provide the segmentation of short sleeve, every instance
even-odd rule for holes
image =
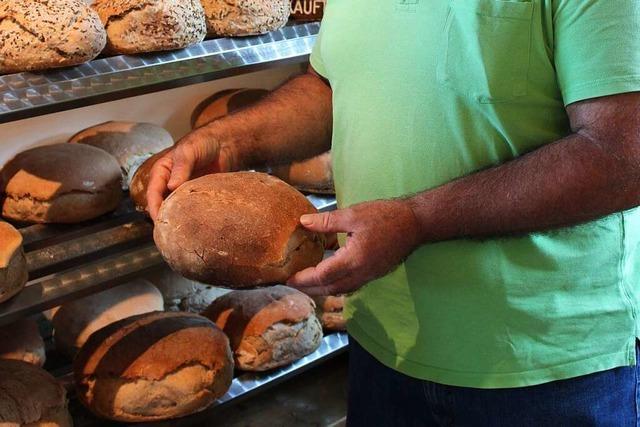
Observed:
[[[560,87],[565,105],[581,100],[627,92],[640,91],[640,0],[553,0],[554,46],[554,58]]]
[[[320,31],[316,39],[316,41],[312,49],[312,52],[310,58],[310,63],[314,70],[323,77],[328,79],[327,73],[323,59],[321,45],[322,47],[322,39],[323,27],[321,27]]]

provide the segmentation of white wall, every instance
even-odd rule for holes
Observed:
[[[110,120],[121,120],[150,122],[165,127],[177,140],[190,130],[190,119],[192,111],[201,100],[220,90],[237,87],[266,88],[271,89],[286,80],[290,75],[300,72],[301,67],[297,65],[285,67],[169,90],[77,109],[41,116],[0,125],[0,167],[19,152],[33,146],[64,142],[72,135],[81,130],[92,125]]]

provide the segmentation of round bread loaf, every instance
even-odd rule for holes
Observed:
[[[324,329],[331,331],[342,331],[346,330],[346,321],[343,314],[345,299],[344,294],[339,296],[326,296],[314,297],[313,299],[316,304],[316,312]]]
[[[31,318],[24,318],[11,324],[0,327],[0,359],[9,359],[22,361],[42,367],[46,361],[44,341],[40,335],[36,321]]]
[[[291,12],[291,0],[201,0],[205,11],[208,34],[222,36],[242,36],[262,34],[279,29],[285,25]]]
[[[146,212],[147,206],[147,196],[146,196],[148,185],[150,178],[151,171],[157,160],[164,156],[172,148],[170,147],[160,152],[155,154],[147,159],[137,168],[132,170],[133,172],[130,182],[129,189],[131,199],[133,200],[137,210]]]
[[[320,234],[306,230],[299,221],[301,215],[315,213],[316,209],[303,195],[279,179],[262,173],[248,172],[236,172],[207,175],[183,184],[166,199],[161,206],[154,230],[154,239],[163,257],[172,268],[183,276],[200,282],[235,288],[250,287],[284,282],[296,272],[316,264],[322,260],[324,240]]]
[[[28,274],[26,260],[22,245],[22,236],[16,229],[6,222],[0,221],[0,304],[14,296],[22,290],[28,279]]]
[[[71,358],[75,355],[94,332],[112,323],[125,318],[140,314],[163,310],[164,306],[163,298],[158,289],[145,280],[139,279],[96,294],[63,304],[54,314],[52,320],[56,349]]]
[[[217,93],[205,99],[197,106],[192,114],[191,123],[193,129],[198,128],[236,111],[251,105],[267,96],[270,92],[265,89],[229,89]]]
[[[204,409],[229,389],[232,380],[233,362],[228,339],[212,322],[201,316],[188,313],[151,313],[128,318],[112,324],[94,333],[80,351],[74,362],[74,369],[78,398],[96,415],[117,421],[134,422],[163,420],[184,416]]]
[[[199,42],[203,40],[207,33],[204,11],[199,0],[95,0],[92,7],[97,11],[108,35],[106,51],[112,53],[132,54],[157,51],[180,49]]]
[[[115,157],[120,165],[123,179],[122,186],[125,191],[129,186],[130,171],[141,164],[151,156],[173,145],[174,141],[171,135],[162,127],[148,123],[121,122],[111,121],[90,127],[74,135],[68,142],[87,144],[102,149]]]
[[[100,149],[82,144],[68,144],[64,143],[33,148],[19,154],[7,163],[0,174],[5,198],[2,205],[2,214],[7,218],[19,221],[39,223],[75,223],[91,219],[116,209],[122,197],[120,168],[114,157]]]
[[[54,377],[41,368],[21,361],[11,360],[0,360],[0,426],[14,427],[71,427],[73,423],[67,408],[67,399],[65,390]]]
[[[331,157],[331,153],[328,152],[323,154],[301,162],[296,162],[292,164],[272,168],[272,174],[300,190],[306,192],[324,194],[335,194],[332,169]]]
[[[106,41],[106,34],[97,14],[83,0],[50,0],[45,2],[34,0],[12,0],[0,2],[0,70],[0,74],[24,71],[44,70],[44,69],[77,65],[95,58],[104,48]]]
[[[237,368],[248,371],[264,371],[288,364],[309,354],[317,349],[322,339],[322,328],[315,314],[315,304],[311,298],[299,291],[282,285],[272,287],[252,290],[239,290],[231,292],[217,299],[204,311],[203,315],[212,320],[226,333],[230,340],[235,362]]]

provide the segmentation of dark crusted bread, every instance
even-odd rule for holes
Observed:
[[[184,276],[200,282],[236,288],[243,288],[284,282],[296,272],[319,263],[323,256],[323,238],[319,234],[308,231],[298,222],[302,215],[317,212],[312,204],[300,193],[279,179],[262,173],[246,172],[207,175],[185,183],[170,195],[161,205],[154,232],[154,239],[163,257],[172,268]]]
[[[123,178],[123,189],[128,189],[132,169],[140,165],[151,156],[173,145],[174,141],[171,135],[162,127],[149,123],[122,122],[110,121],[90,127],[72,136],[69,142],[87,144],[102,149],[115,157],[121,167]]]
[[[41,368],[21,361],[11,360],[0,360],[0,426],[51,427],[71,427],[73,423],[67,409],[66,391],[53,376]]]
[[[46,360],[44,342],[39,332],[37,322],[31,318],[23,318],[11,324],[0,326],[0,359],[9,359],[22,361],[39,366],[43,366]]]
[[[22,235],[12,226],[6,222],[0,221],[0,303],[5,301],[14,296],[22,290],[27,281],[28,275],[26,261],[22,245]]]
[[[251,105],[267,96],[270,92],[265,89],[231,89],[218,92],[202,101],[195,109],[192,114],[191,121],[192,128],[198,128],[227,115]]]
[[[262,289],[233,291],[218,298],[204,311],[203,315],[214,321],[227,335],[230,339],[236,365],[240,369],[251,371],[262,371],[285,365],[301,358],[317,349],[322,339],[322,328],[315,314],[315,303],[308,296],[294,289],[280,285]]]
[[[204,11],[199,0],[95,0],[92,7],[97,11],[106,29],[108,37],[106,50],[111,53],[133,54],[147,52],[180,49],[202,41],[206,35],[206,25]]]
[[[205,10],[208,34],[222,36],[242,36],[262,34],[279,29],[285,25],[291,12],[291,0],[201,0]]]
[[[293,163],[289,165],[280,166],[272,168],[272,174],[293,186],[301,191],[322,194],[335,194],[333,179],[331,151],[304,161]]]
[[[94,218],[115,209],[122,197],[120,168],[114,157],[102,150],[88,145],[63,143],[38,147],[22,152],[7,163],[1,172],[2,192],[5,197],[2,207],[2,215],[13,220],[40,223],[74,223]]]
[[[106,41],[106,34],[98,16],[83,0],[5,0],[0,2],[0,70],[0,74],[24,71],[42,70],[50,68],[77,65],[95,58],[104,48]]]
[[[164,420],[183,416],[203,410],[229,389],[232,380],[233,362],[228,339],[212,322],[202,316],[186,313],[169,313],[158,312],[131,317],[114,323],[94,333],[80,351],[74,362],[74,372],[78,396],[82,403],[98,416],[118,421],[133,422]]]

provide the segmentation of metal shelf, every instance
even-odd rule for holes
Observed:
[[[134,56],[118,56],[98,59],[79,66],[42,73],[22,73],[0,76],[0,123],[7,122],[138,95],[241,74],[290,63],[301,63],[307,60],[319,29],[319,23],[305,23],[292,25],[264,35],[252,37],[211,39],[182,50]]]

